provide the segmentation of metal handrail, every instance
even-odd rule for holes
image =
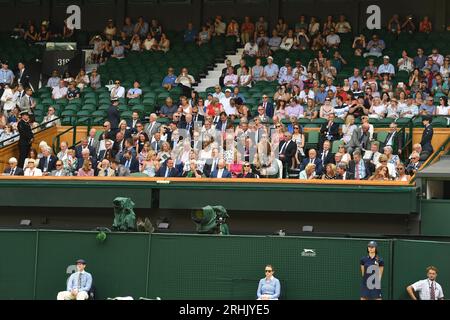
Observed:
[[[52,128],[50,127],[47,128],[47,124],[55,122],[61,119],[58,117],[48,122],[47,122],[39,124],[39,126],[32,128],[32,131],[40,129],[39,132],[48,129]],[[10,146],[12,144],[6,144],[4,143],[10,140],[15,140],[18,136],[19,138],[20,134],[17,134],[7,139],[0,141],[0,149],[4,147]]]

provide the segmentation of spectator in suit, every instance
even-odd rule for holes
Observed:
[[[114,159],[111,162],[111,169],[115,170],[114,171],[114,175],[118,177],[130,176],[130,170],[121,165],[120,162]]]
[[[323,166],[326,166],[331,163],[332,165],[334,162],[334,155],[331,150],[331,145],[330,141],[326,140],[323,144],[322,151],[319,155],[320,160],[321,159]]]
[[[383,141],[384,146],[391,146],[393,150],[393,155],[397,155],[401,154],[403,145],[403,139],[402,135],[398,132],[397,128],[397,124],[393,121],[390,125],[390,131],[384,142]]]
[[[289,169],[290,170],[291,169],[293,160],[297,152],[297,144],[292,139],[292,135],[289,131],[284,134],[285,140],[280,143],[279,148],[279,158],[282,162],[284,168],[283,173],[284,179],[287,175]]]
[[[97,168],[98,169],[98,173],[97,176],[102,177],[111,177],[115,176],[115,172],[110,166],[110,161],[106,159],[103,159],[99,164]]]
[[[89,146],[88,138],[86,137],[81,140],[81,145],[76,146],[75,149],[77,159],[82,157],[82,153],[84,150],[88,150],[91,157],[95,158],[96,154],[94,147]]]
[[[42,158],[40,159],[38,167],[42,172],[44,176],[46,176],[50,175],[52,171],[56,169],[56,164],[57,158],[53,155],[51,153],[51,148],[49,147],[43,150]]]
[[[120,163],[121,164],[127,169],[129,169],[130,173],[134,173],[139,172],[139,163],[135,156],[132,156],[132,152],[128,150],[126,150]]]
[[[178,125],[178,128],[181,129],[180,132],[182,137],[185,138],[191,138],[194,130],[194,123],[192,119],[192,114],[189,114],[189,113],[185,115],[184,120],[185,121],[181,121]]]
[[[220,131],[220,132],[224,133],[228,127],[229,122],[228,119],[227,115],[225,112],[221,112],[220,115],[220,119],[218,123],[216,125],[216,130]]]
[[[12,157],[13,158],[10,158],[8,162],[10,167],[4,170],[4,175],[17,176],[23,176],[24,174],[24,173],[23,169],[18,167],[17,164],[18,164],[18,160],[16,158]]]
[[[412,151],[414,152],[414,151],[418,153],[420,156],[420,160],[421,162],[425,162],[426,161],[428,156],[428,152],[424,152],[422,151],[422,147],[420,143],[417,143],[413,145],[413,147]],[[409,158],[410,160],[411,158],[411,154]]]
[[[352,173],[354,176],[356,181],[357,180],[366,180],[371,176],[374,169],[373,165],[368,161],[363,160],[361,152],[357,150],[353,152],[353,158],[354,159],[349,162],[349,167],[348,171]]]
[[[84,149],[81,154],[82,156],[81,158],[77,158],[77,166],[76,170],[80,170],[83,166],[85,162],[89,161],[92,164],[92,168],[96,168],[96,163],[95,158],[93,158],[90,154],[88,149]]]
[[[272,102],[270,102],[269,98],[265,93],[262,97],[262,101],[261,104],[263,107],[265,111],[265,115],[270,118],[272,118],[274,114],[274,106]]]
[[[211,172],[210,178],[232,178],[232,174],[226,168],[226,163],[224,159],[219,159],[217,167],[217,169]]]
[[[368,123],[363,123],[360,128],[361,129],[358,129],[353,132],[352,137],[348,145],[348,153],[352,154],[353,152],[354,151],[358,149],[361,153],[365,151],[369,145],[370,139],[369,129],[370,127]]]
[[[354,178],[354,177],[353,173],[347,171],[348,165],[347,167],[347,163],[343,162],[339,162],[337,165],[337,172],[336,179],[339,180],[353,180]]]
[[[371,149],[365,152],[363,159],[366,160],[370,161],[373,165],[377,166],[379,162],[379,158],[381,155],[381,153],[379,151],[379,142],[377,141],[375,141],[371,143]]]
[[[304,159],[301,164],[300,167],[300,171],[306,170],[305,169],[308,164],[315,164],[315,171],[318,176],[321,176],[323,172],[323,165],[321,159],[317,158],[317,151],[314,149],[310,149],[308,153],[308,158]]]
[[[97,130],[95,128],[91,128],[89,132],[89,134],[87,138],[88,142],[88,147],[93,148],[96,155],[98,153],[99,145],[99,141],[96,135],[97,134]]]
[[[326,139],[332,143],[332,142],[339,139],[339,124],[335,123],[334,121],[335,117],[335,113],[332,113],[328,115],[328,122],[321,125],[320,132],[320,145],[321,147]]]
[[[26,69],[25,65],[23,62],[19,62],[18,65],[18,70],[16,74],[17,83],[25,88],[29,87],[30,85],[30,80],[31,76],[30,72]]]
[[[157,122],[157,116],[155,113],[151,113],[149,117],[149,123],[145,125],[144,131],[149,135],[147,136],[152,137],[155,133],[159,132],[159,130],[161,126],[161,124]]]
[[[56,169],[51,172],[51,176],[57,176],[55,177],[64,176],[70,176],[71,174],[69,170],[64,169],[64,165],[62,161],[57,159],[55,167]]]
[[[114,158],[113,155],[113,151],[112,149],[113,145],[113,141],[109,139],[108,139],[104,141],[105,147],[105,149],[101,150],[98,155],[97,160],[100,161],[105,160],[103,159],[111,160]]]
[[[131,131],[131,133],[135,134],[137,131],[137,126],[140,122],[141,123],[139,114],[137,111],[133,111],[132,116],[132,118],[126,121],[127,125],[127,129]]]
[[[115,131],[118,129],[120,120],[120,113],[118,109],[119,103],[119,102],[118,98],[112,98],[111,100],[111,104],[107,111],[107,117],[108,121],[111,125],[111,129]]]
[[[422,147],[422,151],[426,156],[427,160],[428,158],[433,152],[432,140],[434,131],[431,123],[432,121],[432,117],[430,116],[423,116],[422,118],[422,122],[425,128],[423,132],[421,141],[420,143]]]
[[[418,172],[421,166],[420,157],[419,153],[415,152],[414,151],[411,155],[409,164],[407,165],[406,169],[406,173],[410,175],[413,175]]]
[[[32,96],[33,94],[33,90],[30,88],[26,88],[25,90],[25,94],[22,98],[19,103],[20,109],[22,111],[26,111],[31,114],[33,114],[36,106],[36,101]]]
[[[174,165],[174,161],[172,158],[168,158],[165,163],[166,164],[162,165],[156,173],[156,177],[164,177],[168,178],[169,177],[179,177],[180,173],[179,172],[175,167]]]

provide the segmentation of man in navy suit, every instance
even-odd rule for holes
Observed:
[[[329,163],[333,163],[335,162],[334,157],[334,155],[331,150],[331,145],[330,141],[326,140],[323,144],[322,151],[319,155],[319,157],[321,160],[324,167],[326,167]]]
[[[24,174],[24,173],[23,169],[18,167],[17,164],[18,164],[18,160],[16,158],[12,157],[13,158],[10,158],[8,162],[10,167],[4,170],[4,175],[19,176],[23,176]]]
[[[81,145],[76,146],[75,149],[75,154],[77,158],[82,158],[82,152],[84,149],[88,149],[91,157],[96,158],[96,151],[94,147],[89,146],[89,142],[87,137],[81,140]]]
[[[179,177],[180,175],[179,171],[175,168],[174,164],[174,160],[172,158],[168,158],[170,159],[167,159],[165,165],[161,166],[157,172],[156,173],[156,177]]]
[[[43,155],[39,162],[38,168],[42,171],[43,175],[49,175],[52,171],[56,169],[56,164],[57,158],[53,155],[51,154],[51,150],[52,149],[48,148],[44,149],[42,153]]]
[[[216,130],[223,132],[225,132],[227,128],[229,121],[228,123],[228,118],[226,113],[225,112],[221,112],[220,115],[220,119],[216,126]]]
[[[322,148],[324,141],[328,140],[332,142],[339,139],[339,124],[338,124],[334,122],[335,116],[334,112],[328,115],[328,122],[321,125],[320,132],[320,139],[319,144],[320,148]]]
[[[127,152],[126,150],[123,157],[121,160],[120,164],[124,165],[124,167],[130,170],[130,173],[134,173],[139,172],[139,164],[138,160],[134,157],[132,156],[132,152],[127,150]]]
[[[353,160],[350,161],[348,167],[348,173],[349,171],[353,175],[355,180],[368,180],[371,176],[372,174],[375,170],[375,166],[368,160],[366,160],[362,159],[362,155],[360,151],[358,150],[357,150],[353,152]]]
[[[192,111],[192,115],[194,123],[197,122],[201,122],[202,126],[204,124],[205,118],[203,115],[198,114],[198,106],[193,106]]]
[[[293,141],[292,140],[292,135],[290,132],[286,132],[285,135],[285,140],[279,143],[279,159],[282,161],[283,165],[283,177],[286,178],[286,174],[291,168],[292,164],[292,160],[295,155],[297,151],[297,144]]]
[[[272,118],[274,113],[274,108],[273,103],[269,101],[269,97],[267,95],[263,95],[263,99],[261,104],[264,108],[265,110],[265,114],[270,118]]]
[[[301,164],[300,167],[300,171],[301,171],[305,170],[306,166],[310,163],[315,164],[316,168],[315,172],[319,176],[323,174],[323,165],[321,159],[317,157],[317,151],[314,149],[310,149],[308,153],[308,158],[304,159]]]
[[[226,164],[224,159],[220,159],[218,162],[217,169],[211,172],[210,178],[232,178],[231,172],[230,172],[225,168]]]
[[[178,128],[183,130],[186,132],[182,133],[183,139],[186,134],[186,138],[191,138],[194,130],[194,122],[192,119],[192,114],[186,114],[184,118],[184,121],[179,122],[178,124]]]

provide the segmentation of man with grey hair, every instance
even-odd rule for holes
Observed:
[[[210,178],[232,178],[231,172],[229,172],[226,168],[226,163],[224,159],[222,158],[218,160],[217,169],[211,172],[211,174]]]
[[[356,150],[359,149],[361,154],[363,152],[367,149],[370,141],[370,135],[369,131],[370,127],[369,123],[364,123],[359,130],[355,130],[352,135],[351,139],[348,145],[348,153],[351,154]]]
[[[115,176],[115,172],[114,170],[110,168],[110,161],[107,159],[103,159],[100,164],[98,168],[98,176],[101,177],[111,177]]]
[[[68,170],[64,169],[64,166],[62,161],[61,160],[57,160],[56,165],[56,169],[51,172],[51,176],[57,176],[55,177],[66,176],[70,176],[71,174]]]
[[[40,169],[41,170],[43,175],[46,176],[50,175],[52,171],[56,169],[56,163],[57,159],[52,153],[52,151],[50,147],[46,148],[45,147],[43,151],[42,152],[42,157],[39,162],[38,169]]]
[[[414,151],[411,155],[410,157],[410,161],[406,168],[406,173],[412,175],[416,173],[419,169],[421,166],[420,155],[419,153]]]
[[[24,174],[24,173],[23,169],[18,167],[17,164],[18,164],[18,160],[14,157],[13,157],[8,160],[9,166],[10,167],[4,170],[4,175],[17,176],[23,176]]]
[[[347,171],[347,164],[344,162],[340,162],[338,163],[337,164],[337,172],[336,179],[339,180],[354,180],[354,176],[353,173]]]
[[[374,171],[374,165],[372,164],[367,160],[363,160],[361,152],[357,150],[353,152],[353,159],[349,163],[348,171],[352,173],[354,176],[356,181],[357,180],[366,180],[371,176],[373,171]]]
[[[156,132],[159,132],[159,128],[161,127],[161,124],[157,122],[157,116],[155,113],[151,113],[149,117],[149,123],[147,124],[146,125],[144,130],[148,135],[150,139]]]

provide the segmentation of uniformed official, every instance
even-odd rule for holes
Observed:
[[[20,113],[21,117],[20,121],[18,123],[18,129],[20,137],[19,140],[19,153],[20,151],[19,158],[18,167],[23,168],[24,162],[28,156],[34,136],[31,126],[29,122],[29,114],[26,110]]]
[[[440,284],[436,282],[437,272],[438,274],[438,270],[435,266],[430,266],[426,269],[427,273],[427,279],[418,281],[411,285],[407,287],[407,291],[412,300],[417,300],[416,292],[421,300],[444,300],[444,294],[442,288]]]
[[[422,152],[425,154],[427,159],[433,152],[432,140],[433,136],[433,128],[431,123],[432,121],[432,117],[430,116],[423,116],[422,118],[422,122],[424,126],[425,127],[423,132],[421,141],[420,143],[422,147]]]
[[[378,246],[375,241],[370,241],[367,247],[367,251],[368,255],[361,258],[360,263],[361,272],[362,276],[361,289],[360,300],[382,300],[381,281],[382,277],[384,268],[384,261],[378,254],[377,248]]]

